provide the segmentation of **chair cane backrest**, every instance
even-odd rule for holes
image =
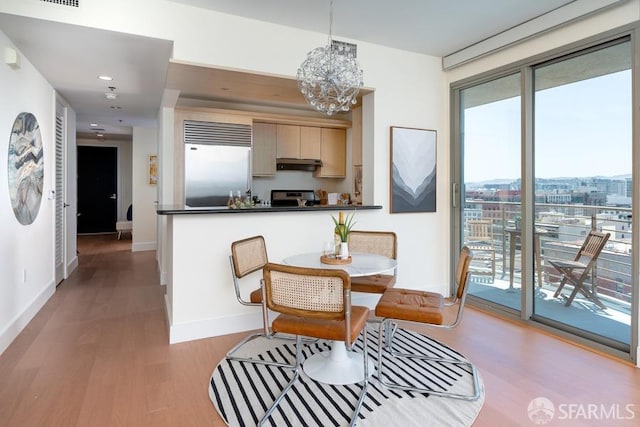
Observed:
[[[349,238],[348,242],[350,252],[358,252],[376,254],[388,257],[388,258],[397,259],[397,240],[395,232],[377,231],[368,231],[354,230],[349,233]]]
[[[350,304],[350,276],[343,270],[305,268],[272,263],[268,263],[263,269],[265,302],[268,309],[284,314],[304,317],[330,319],[334,320],[344,319]]]
[[[233,272],[237,278],[241,278],[249,274],[262,269],[268,260],[264,237],[260,235],[233,242],[231,246],[231,255],[233,268]]]
[[[456,281],[457,285],[456,298],[461,299],[465,294],[467,290],[468,283],[469,269],[470,264],[472,260],[472,254],[470,249],[465,245],[461,250],[458,262],[456,268]]]

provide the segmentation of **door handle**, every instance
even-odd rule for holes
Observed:
[[[117,199],[117,195],[116,194],[112,194],[108,197],[113,200]]]
[[[457,183],[453,183],[452,188],[452,207],[457,209],[458,205],[459,186]]]

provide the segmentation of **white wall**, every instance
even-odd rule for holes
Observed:
[[[163,141],[174,141],[174,120],[175,118],[173,106],[177,97],[165,94],[163,98],[163,106],[159,112],[159,128],[158,151],[159,159],[163,160],[159,162],[157,195],[159,205],[165,205],[173,203],[174,197],[174,188],[173,184],[174,170],[173,166],[174,162],[174,151],[172,145]],[[167,220],[166,216],[159,216],[156,229],[157,249],[157,257],[160,274],[160,283],[166,285],[167,268],[170,254],[167,248],[166,234],[167,226]],[[171,100],[166,100],[166,98],[171,98]]]
[[[407,274],[415,279],[408,282],[412,286],[444,291],[448,288],[449,268],[442,268],[448,264],[449,251],[448,230],[449,222],[447,118],[446,109],[442,108],[446,92],[444,75],[439,58],[401,51],[354,40],[344,39],[357,43],[359,60],[364,73],[365,86],[375,88],[375,106],[363,119],[364,149],[373,160],[364,172],[366,177],[371,174],[373,189],[371,202],[385,207],[376,228],[394,230],[399,236],[399,253],[406,261]],[[310,48],[326,44],[326,33],[315,33],[229,15],[170,2],[114,0],[107,2],[96,0],[84,0],[79,9],[43,4],[36,5],[18,0],[5,0],[0,7],[0,11],[159,38],[173,40],[175,60],[293,77]],[[388,215],[389,187],[389,126],[403,126],[438,130],[438,192],[436,213]],[[172,145],[173,141],[164,140],[162,144]]]
[[[149,155],[158,155],[158,131],[154,128],[133,127],[133,150],[132,154],[133,162],[132,177],[133,199],[133,232],[132,251],[156,250],[156,225],[157,217],[156,212],[157,186],[149,184]]]
[[[55,92],[43,77],[21,53],[21,67],[14,70],[4,63],[0,63],[0,154],[0,229],[0,354],[5,349],[54,292],[54,235],[55,203],[46,196],[55,186],[55,137],[54,128]],[[9,140],[15,118],[22,112],[31,112],[39,122],[44,154],[44,178],[43,195],[37,218],[31,225],[21,225],[16,218],[11,205],[8,187],[7,161]],[[4,52],[5,47],[15,47],[5,34],[0,31],[0,52]]]

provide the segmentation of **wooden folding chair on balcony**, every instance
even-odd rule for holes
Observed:
[[[580,292],[588,299],[592,301],[601,308],[605,309],[606,307],[597,296],[595,279],[592,277],[591,289],[587,289],[584,282],[593,269],[601,252],[610,236],[610,233],[604,233],[592,230],[589,233],[575,257],[573,261],[565,260],[549,260],[550,264],[561,273],[562,279],[559,286],[553,297],[558,297],[566,284],[571,283],[574,287],[565,304],[566,307],[571,304],[578,292]]]
[[[494,247],[493,228],[493,223],[491,219],[479,219],[475,220],[468,220],[467,225],[468,233],[465,240],[465,244],[474,254],[473,262],[468,270],[472,276],[490,276],[492,282],[495,280],[496,261],[496,252]]]

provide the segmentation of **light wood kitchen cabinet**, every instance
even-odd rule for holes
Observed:
[[[277,124],[277,158],[300,158],[300,126]]]
[[[346,177],[346,129],[321,128],[321,160],[323,165],[317,169],[315,176],[320,177],[342,178]]]
[[[300,126],[300,159],[321,159],[321,128],[316,127]]]
[[[277,158],[314,159],[320,159],[321,135],[321,128],[317,127],[277,124]]]
[[[252,170],[252,176],[272,176],[276,174],[276,151],[277,135],[276,124],[255,122],[253,123]]]

